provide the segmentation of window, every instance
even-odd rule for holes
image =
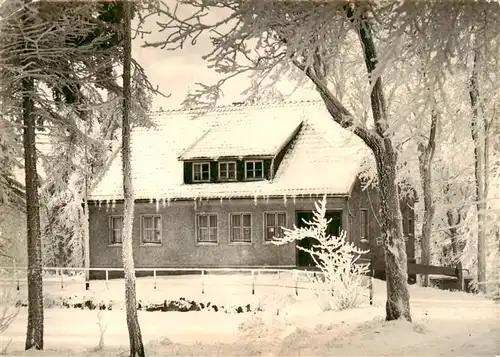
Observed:
[[[251,243],[251,214],[230,214],[230,230],[231,228],[230,237],[230,242],[242,242]]]
[[[236,180],[236,163],[234,162],[220,162],[219,165],[219,180],[223,180],[227,181]]]
[[[142,244],[161,244],[162,238],[161,215],[143,215],[141,217],[142,223],[141,221],[142,227]]]
[[[368,210],[366,209],[361,209],[360,212],[360,231],[361,229],[360,235],[360,239],[363,240],[368,240]]]
[[[408,221],[408,235],[409,237],[413,237],[414,233],[414,223],[412,218],[409,218]]]
[[[197,226],[197,243],[217,243],[218,240],[217,235],[217,214],[197,214],[197,220],[196,218]]]
[[[210,163],[193,163],[193,182],[205,182],[210,181]]]
[[[265,241],[272,241],[274,237],[278,238],[282,238],[284,236],[284,232],[282,227],[286,226],[286,213],[278,212],[280,213],[265,213]]]
[[[123,216],[111,216],[109,220],[109,244],[111,245],[115,245],[122,244],[122,236],[123,220]]]
[[[408,224],[407,229],[408,229],[407,233],[404,238],[404,240],[407,242],[412,236],[413,238],[414,230],[413,220],[412,218],[408,218]]]
[[[263,177],[263,161],[246,161],[245,164],[245,178],[248,179],[262,179]]]

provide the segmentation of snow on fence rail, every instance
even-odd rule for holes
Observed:
[[[153,289],[157,290],[158,277],[164,275],[172,276],[197,275],[201,278],[201,293],[204,294],[206,286],[210,285],[207,281],[209,276],[219,276],[231,274],[238,274],[245,273],[250,275],[251,279],[251,284],[241,282],[230,285],[243,286],[251,286],[251,292],[254,296],[257,287],[272,287],[293,289],[296,295],[299,295],[299,290],[324,291],[330,289],[325,289],[318,286],[313,283],[313,278],[317,276],[321,276],[322,272],[316,269],[299,269],[293,266],[284,266],[280,267],[224,268],[135,268],[136,275],[144,277],[143,273],[153,273],[149,277],[153,277]],[[109,289],[109,285],[114,279],[110,276],[112,272],[118,272],[123,274],[123,268],[80,268],[42,267],[45,274],[44,281],[60,282],[60,289],[64,289],[65,285],[77,283],[85,286],[85,290],[89,289],[92,281],[96,283],[104,281],[106,289]],[[27,267],[3,267],[2,270],[11,272],[11,279],[0,278],[1,282],[9,281],[15,283],[18,291],[21,289],[21,282],[25,282],[27,278],[21,279],[20,276],[27,271]],[[275,275],[280,282],[282,276],[291,273],[292,277],[292,285],[280,283],[276,281],[265,283],[257,282],[257,277],[265,275]],[[93,279],[87,282],[83,276],[85,271],[94,272],[104,272],[104,279]],[[372,276],[367,276],[368,283],[370,305],[373,303],[373,289]],[[82,277],[82,281],[74,278],[79,276]],[[54,276],[57,280],[49,279]]]

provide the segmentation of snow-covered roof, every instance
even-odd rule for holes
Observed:
[[[302,119],[293,117],[287,120],[281,120],[281,124],[268,128],[269,121],[274,119],[269,116],[280,116],[279,111],[272,111],[266,115],[254,110],[242,111],[235,119],[221,122],[220,125],[215,125],[209,129],[191,146],[186,149],[180,156],[180,160],[199,159],[216,159],[226,157],[246,157],[250,156],[269,157],[275,157],[281,150],[290,140],[302,123]]]
[[[217,107],[208,111],[192,110],[175,110],[151,113],[156,126],[150,129],[142,128],[134,129],[132,133],[132,166],[134,190],[136,199],[155,199],[159,200],[211,198],[287,196],[327,194],[334,195],[348,195],[361,164],[368,151],[360,139],[334,122],[320,101],[293,102]],[[283,158],[273,181],[188,184],[183,183],[183,163],[179,158],[207,156],[218,157],[226,155],[242,156],[259,153],[275,153],[301,123],[303,123]],[[109,200],[122,199],[121,158],[119,153],[101,181],[90,194],[89,200]],[[224,148],[224,137],[234,144],[228,149]],[[234,151],[240,141],[242,151],[239,155]],[[231,127],[230,135],[221,134]]]

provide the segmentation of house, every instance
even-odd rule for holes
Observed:
[[[283,235],[282,227],[302,226],[302,218],[310,218],[315,202],[327,195],[328,217],[332,219],[328,230],[334,234],[346,229],[349,240],[370,251],[372,258],[384,260],[378,220],[379,206],[376,189],[364,189],[358,173],[369,151],[358,138],[331,120],[322,103],[316,100],[275,104],[235,105],[207,110],[176,110],[153,113],[154,129],[138,128],[132,132],[132,158],[133,182],[136,201],[133,229],[134,256],[136,267],[144,268],[167,267],[197,267],[310,266],[311,260],[293,244],[278,246],[271,244],[272,237]],[[89,195],[90,266],[96,268],[122,267],[121,249],[123,209],[121,158],[118,154],[105,176]],[[408,258],[414,259],[412,201],[401,205],[404,219]]]

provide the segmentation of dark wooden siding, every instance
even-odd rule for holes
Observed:
[[[237,160],[237,180],[239,181],[243,181],[245,176],[245,165],[243,160]]]
[[[272,160],[270,159],[266,159],[264,160],[263,161],[264,178],[266,179],[269,180],[271,179],[271,166]]]
[[[186,162],[185,160],[184,165],[184,183],[187,184],[191,184],[192,182],[192,162]]]
[[[210,164],[210,181],[213,182],[217,182],[218,180],[218,162],[216,161],[211,161]]]

